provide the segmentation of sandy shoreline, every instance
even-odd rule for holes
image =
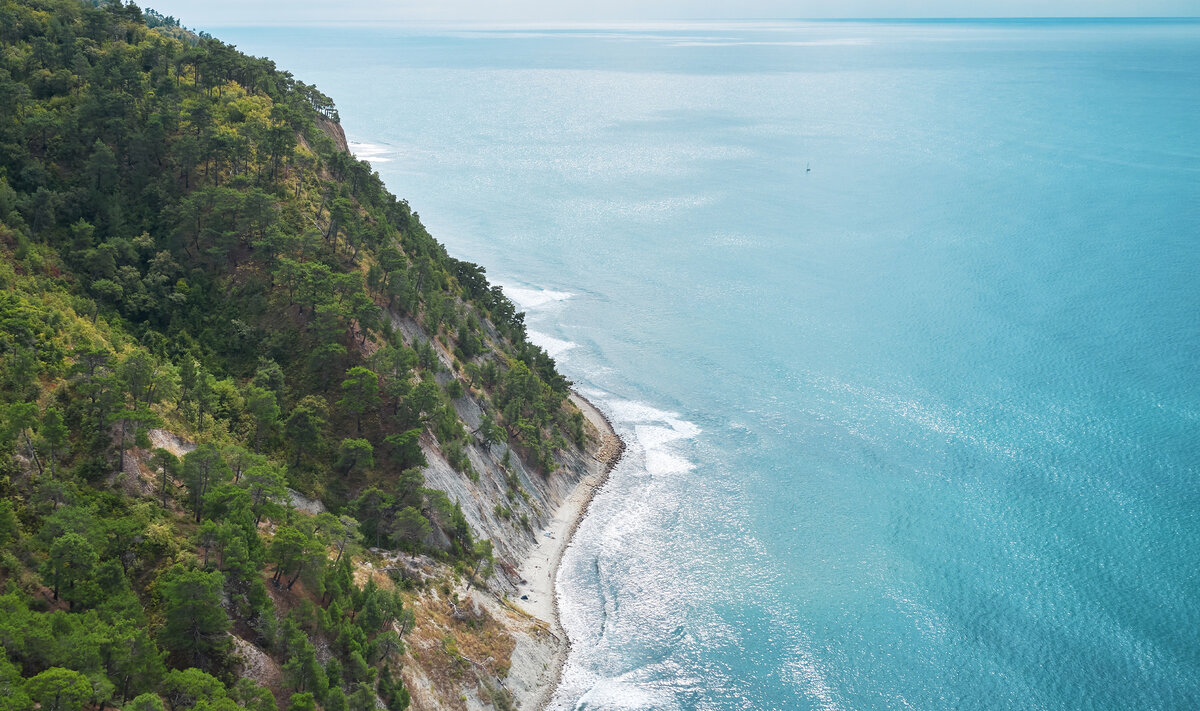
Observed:
[[[603,485],[624,452],[625,444],[617,434],[605,415],[588,400],[573,390],[569,398],[596,430],[601,439],[593,456],[606,465],[600,472],[583,478],[557,508],[550,522],[537,531],[538,542],[519,568],[519,575],[525,582],[520,585],[518,598],[512,602],[535,618],[545,622],[558,641],[557,649],[551,666],[553,675],[547,682],[535,705],[539,709],[545,708],[554,696],[571,644],[560,624],[555,581],[561,560],[578,526],[585,516],[595,494]],[[528,599],[518,599],[524,594]]]

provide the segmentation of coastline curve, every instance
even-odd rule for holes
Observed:
[[[557,508],[543,535],[550,546],[540,545],[530,552],[520,566],[520,575],[526,588],[540,600],[540,604],[525,606],[530,614],[546,623],[556,641],[554,652],[547,667],[547,676],[541,680],[531,707],[540,711],[548,708],[558,688],[564,667],[571,650],[571,641],[562,626],[559,610],[557,576],[562,560],[579,526],[587,515],[595,495],[607,482],[611,472],[621,460],[626,450],[626,443],[617,433],[607,415],[580,393],[572,389],[569,398],[596,431],[597,440],[591,452],[592,457],[604,466],[596,473],[582,478]]]

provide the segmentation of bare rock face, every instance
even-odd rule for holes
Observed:
[[[153,449],[161,448],[166,450],[177,457],[182,457],[196,448],[195,444],[175,434],[163,429],[156,429],[149,430],[149,436]]]
[[[340,123],[336,122],[318,114],[316,120],[317,127],[321,130],[332,140],[339,150],[349,153],[348,143]]]
[[[282,688],[283,684],[282,673],[278,664],[271,656],[248,641],[236,635],[231,635],[238,662],[238,670],[240,675],[251,679],[265,686],[276,694]]]
[[[295,508],[311,515],[316,515],[326,512],[326,508],[321,500],[317,499],[310,499],[294,489],[288,488],[287,491],[290,504]]]

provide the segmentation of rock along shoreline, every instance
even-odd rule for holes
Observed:
[[[552,700],[558,687],[572,645],[561,624],[558,605],[557,573],[563,557],[580,524],[586,517],[592,501],[624,454],[626,446],[605,414],[585,397],[572,389],[570,399],[600,436],[591,456],[603,466],[596,472],[581,479],[570,493],[557,507],[551,520],[539,534],[539,543],[522,562],[519,572],[524,582],[522,589],[531,600],[518,602],[530,615],[545,622],[557,642],[555,651],[539,689],[533,708],[546,709]]]

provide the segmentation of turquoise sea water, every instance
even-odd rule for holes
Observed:
[[[276,60],[336,98],[350,140],[455,255],[482,263],[528,311],[533,330],[584,392],[606,409],[632,446],[582,526],[560,573],[564,622],[575,644],[555,707],[588,709],[1184,709],[1200,707],[1200,40],[1200,24],[1179,22],[881,23],[652,26],[608,30],[216,29],[217,36]]]

